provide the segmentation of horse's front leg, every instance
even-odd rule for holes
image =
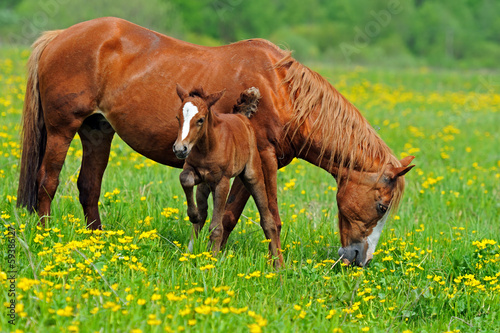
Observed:
[[[258,153],[256,152],[255,154],[246,166],[244,173],[240,176],[254,199],[260,214],[261,226],[265,234],[266,239],[270,240],[269,251],[272,259],[274,259],[274,264],[275,268],[279,268],[283,266],[283,257],[281,252],[279,236],[274,219],[269,209],[269,204],[265,184],[264,174],[262,168],[262,163]]]
[[[278,249],[282,249],[281,244],[280,235],[282,224],[281,219],[279,213],[277,195],[277,172],[278,168],[277,159],[274,150],[270,149],[266,149],[261,151],[260,152],[260,156],[262,165],[262,169],[264,176],[267,195],[268,203],[268,208],[272,215],[275,223],[278,237],[278,243],[277,245]]]
[[[210,226],[210,241],[212,248],[214,257],[219,251],[221,247],[223,231],[222,220],[224,215],[225,207],[230,186],[230,182],[229,178],[223,177],[216,185],[212,187],[214,205],[213,210],[213,214]]]
[[[205,223],[206,215],[205,213],[205,219],[201,220],[199,211],[197,206],[194,200],[193,190],[195,185],[199,184],[202,180],[197,175],[192,167],[186,164],[185,163],[184,168],[179,177],[181,185],[185,193],[187,204],[187,213],[191,222],[193,225],[193,234],[188,248],[192,252],[195,235],[197,237],[199,231],[203,225],[200,226],[200,223]]]

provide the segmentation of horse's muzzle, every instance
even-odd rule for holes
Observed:
[[[342,261],[346,264],[351,265],[355,265],[361,267],[368,265],[369,261],[365,262],[366,256],[366,251],[365,247],[363,243],[354,243],[346,247],[339,248],[338,253],[339,256],[342,257]]]
[[[189,151],[187,146],[182,144],[174,144],[173,147],[173,151],[177,158],[180,159],[185,159],[188,157],[189,153]]]

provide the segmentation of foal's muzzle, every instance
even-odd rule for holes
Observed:
[[[186,159],[190,152],[187,145],[174,143],[173,147],[173,151],[177,158],[180,159]]]

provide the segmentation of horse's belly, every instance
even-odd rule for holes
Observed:
[[[120,138],[134,150],[140,154],[159,163],[180,168],[184,165],[184,160],[179,160],[173,153],[172,147],[177,135],[177,122],[167,121],[160,121],[154,117],[143,117],[127,116],[127,113],[117,114],[116,113],[98,110],[94,113],[101,113],[111,125]]]

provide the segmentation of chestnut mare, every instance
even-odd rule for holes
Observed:
[[[340,235],[342,247],[339,251],[345,261],[362,266],[371,261],[386,215],[400,203],[404,188],[404,174],[410,170],[411,156],[399,161],[355,107],[321,76],[298,62],[287,53],[270,42],[260,39],[243,41],[220,47],[204,47],[177,40],[117,18],[101,18],[78,24],[64,30],[47,32],[35,42],[28,64],[28,79],[23,114],[23,146],[17,204],[37,211],[43,224],[50,214],[50,206],[58,185],[60,172],[73,137],[78,131],[83,147],[83,158],[78,180],[79,196],[89,228],[101,228],[98,206],[102,177],[108,161],[112,138],[115,132],[137,152],[160,163],[180,168],[183,164],[171,150],[177,135],[178,123],[175,117],[180,103],[175,91],[176,82],[184,86],[201,85],[210,91],[228,89],[214,109],[218,113],[228,112],[241,91],[248,87],[257,87],[262,95],[257,114],[251,120],[255,131],[265,179],[269,207],[279,234],[281,227],[277,199],[277,169],[286,165],[295,157],[311,162],[332,174],[338,184],[337,199]],[[243,184],[237,177],[231,188],[223,220],[222,246],[226,243],[250,195]]]
[[[234,114],[218,114],[211,109],[223,95],[225,90],[209,95],[205,94],[202,88],[196,88],[188,92],[177,84],[177,92],[182,102],[177,117],[179,121],[178,135],[173,147],[174,154],[180,159],[186,159],[180,177],[180,181],[186,196],[188,216],[193,224],[193,237],[198,235],[207,218],[207,201],[209,194],[213,192],[213,214],[210,226],[210,241],[214,255],[220,250],[222,239],[222,221],[230,186],[230,179],[238,176],[254,199],[260,214],[262,227],[266,237],[270,242],[269,246],[270,256],[278,259],[275,263],[276,267],[282,266],[283,262],[276,225],[269,210],[264,178],[254,131],[249,119],[255,113],[261,96],[259,90],[253,87],[242,92],[237,104],[233,108]],[[197,185],[195,204],[193,197],[193,187]],[[192,250],[193,238],[189,244]]]

